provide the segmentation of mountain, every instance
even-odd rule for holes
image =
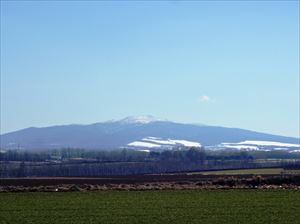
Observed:
[[[240,147],[244,145],[253,146],[253,142],[250,144],[241,144],[241,142],[248,141],[264,142],[275,142],[275,145],[287,143],[296,145],[287,147],[295,147],[299,146],[300,138],[287,137],[256,132],[242,129],[203,125],[178,123],[166,120],[155,119],[153,116],[141,116],[137,117],[128,117],[124,119],[116,121],[115,120],[87,125],[66,125],[37,128],[33,127],[1,135],[0,137],[1,143],[1,149],[47,149],[68,147],[72,147],[90,149],[113,149],[125,147],[130,148],[165,148],[177,146],[204,146],[209,147],[216,146],[226,148],[231,148]]]

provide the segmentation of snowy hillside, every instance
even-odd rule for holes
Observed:
[[[293,144],[280,142],[268,141],[261,141],[247,140],[242,142],[234,143],[222,143],[214,147],[209,147],[217,150],[220,149],[227,149],[248,150],[248,151],[255,150],[267,151],[274,150],[288,150],[291,152],[298,152],[300,149],[300,144]]]
[[[134,147],[141,148],[139,147],[152,148],[161,148],[165,149],[168,148],[181,147],[201,147],[201,144],[198,142],[196,142],[184,140],[164,139],[159,137],[147,137],[137,141],[132,142],[126,145],[130,147]]]

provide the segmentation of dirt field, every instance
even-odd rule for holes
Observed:
[[[163,174],[161,175],[143,175],[121,176],[110,176],[90,178],[79,177],[75,178],[46,178],[14,178],[0,179],[0,192],[4,192],[41,191],[86,191],[109,190],[143,190],[178,189],[225,189],[236,188],[240,189],[259,188],[279,188],[300,189],[300,175],[292,175],[288,174],[284,175],[275,174],[253,175],[249,174],[229,175],[224,175],[209,174],[205,175],[201,174]]]

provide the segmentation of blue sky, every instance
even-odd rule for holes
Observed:
[[[74,123],[86,124],[113,119],[118,119],[131,115],[149,115],[176,121],[235,127],[289,136],[299,136],[299,1],[293,1],[213,1],[192,1],[188,2],[164,1],[117,1],[113,2],[101,1],[53,1],[1,1],[1,134],[30,126],[43,126]]]

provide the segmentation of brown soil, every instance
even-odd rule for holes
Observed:
[[[287,175],[283,176],[279,175],[264,175],[260,176],[248,175],[234,175],[230,176],[226,175],[203,175],[197,174],[193,175],[181,174],[174,174],[172,175],[146,175],[124,176],[110,176],[90,178],[81,177],[67,178],[58,177],[60,178],[14,178],[0,179],[0,192],[54,192],[77,191],[92,191],[115,190],[154,190],[177,189],[251,189],[255,188],[264,189],[284,188],[291,189],[300,189],[300,175]]]

